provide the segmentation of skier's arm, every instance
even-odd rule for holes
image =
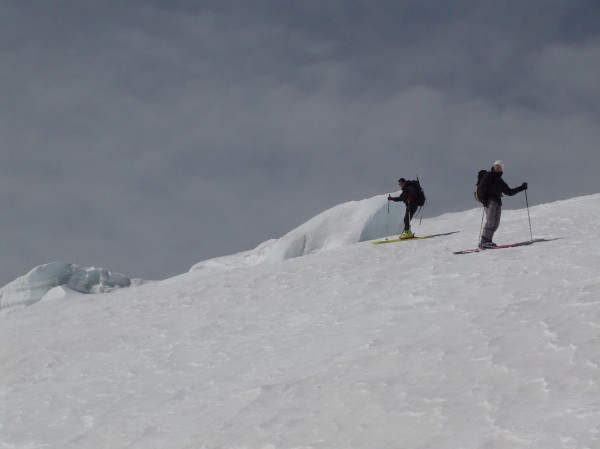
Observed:
[[[502,179],[502,193],[508,196],[512,196],[527,189],[527,184],[525,181],[521,186],[514,188],[510,188]]]

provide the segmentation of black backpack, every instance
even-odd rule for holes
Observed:
[[[416,180],[408,181],[411,185],[415,187],[416,195],[414,203],[418,206],[422,206],[425,204],[426,198],[425,194],[420,184],[420,183],[418,176]]]
[[[483,202],[480,196],[480,184],[484,177],[488,172],[487,170],[479,170],[478,172],[476,185],[475,185],[473,193],[475,201],[482,203]]]

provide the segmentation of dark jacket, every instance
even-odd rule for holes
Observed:
[[[392,200],[396,202],[404,202],[405,204],[409,204],[413,202],[417,197],[418,193],[419,193],[417,188],[412,181],[407,181],[404,185],[401,195],[397,197],[391,197]]]
[[[524,190],[522,186],[514,188],[510,188],[502,178],[503,173],[494,171],[493,169],[485,174],[479,186],[479,195],[482,199],[485,207],[490,200],[495,200],[499,205],[503,205],[501,198],[503,194],[510,196],[512,196]]]

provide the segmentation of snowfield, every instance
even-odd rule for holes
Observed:
[[[397,234],[403,208],[395,203],[389,210],[383,196],[333,207],[281,238],[244,253],[201,262],[177,277],[97,294],[80,294],[64,285],[38,302],[4,308],[0,318],[0,449],[56,448],[281,449],[392,449],[594,449],[600,448],[600,252],[592,243],[600,224],[600,194],[531,207],[532,237],[549,239],[529,246],[454,256],[453,251],[476,246],[481,222],[481,208],[426,219],[412,227],[417,235],[447,234],[428,239],[374,246],[367,240]],[[505,210],[495,241],[500,244],[531,239],[527,209]],[[525,203],[521,195],[506,200],[505,208]]]

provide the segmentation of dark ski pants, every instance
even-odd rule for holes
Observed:
[[[481,237],[491,242],[494,234],[499,227],[501,216],[501,211],[502,207],[496,201],[490,200],[487,207],[484,208],[486,218]]]
[[[418,206],[414,204],[406,204],[406,209],[404,219],[404,230],[406,231],[410,230],[410,223],[419,206]]]

